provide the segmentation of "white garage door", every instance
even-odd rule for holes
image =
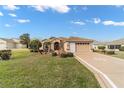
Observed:
[[[90,47],[89,43],[77,43],[76,46],[76,52],[81,52],[79,53],[88,52],[90,51]]]

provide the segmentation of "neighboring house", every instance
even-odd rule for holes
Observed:
[[[90,45],[93,41],[94,40],[84,38],[74,37],[66,38],[60,37],[62,38],[55,38],[46,40],[41,43],[43,43],[43,47],[45,47],[45,43],[48,42],[50,42],[50,44],[49,48],[54,51],[60,51],[71,52],[75,53],[76,52],[80,52],[91,51],[91,45]]]
[[[110,42],[102,42],[94,41],[92,44],[92,48],[94,49],[98,49],[98,46],[105,46],[106,48],[104,49],[109,50],[114,50],[119,51],[120,47],[123,46],[124,46],[124,39],[120,39],[118,40],[114,40]]]
[[[21,48],[25,48],[27,46],[22,44],[21,44],[19,39],[10,39],[0,38],[0,50],[9,49],[14,49]]]
[[[92,49],[98,50],[98,46],[105,46],[106,48],[107,49],[108,49],[108,45],[107,47],[108,42],[106,42],[94,41],[92,44]]]

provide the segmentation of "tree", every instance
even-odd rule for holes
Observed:
[[[26,44],[28,49],[29,47],[30,39],[30,35],[27,33],[23,34],[20,36],[20,41],[22,44]]]
[[[49,42],[44,42],[44,47],[45,51],[50,52],[51,46],[51,42],[47,41]]]
[[[37,39],[33,40],[30,42],[30,48],[34,51],[38,51],[41,46],[42,46],[41,42]]]
[[[55,39],[57,37],[51,37],[48,39]]]

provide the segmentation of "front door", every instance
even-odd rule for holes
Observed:
[[[70,52],[74,53],[75,51],[75,43],[70,43]]]

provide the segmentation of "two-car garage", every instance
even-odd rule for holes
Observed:
[[[70,43],[70,52],[74,52],[72,53],[77,52],[78,53],[87,52],[91,51],[90,44],[91,43],[78,42],[79,43],[76,42],[72,42],[74,43]]]
[[[76,43],[76,52],[89,52],[91,49],[89,43]]]

